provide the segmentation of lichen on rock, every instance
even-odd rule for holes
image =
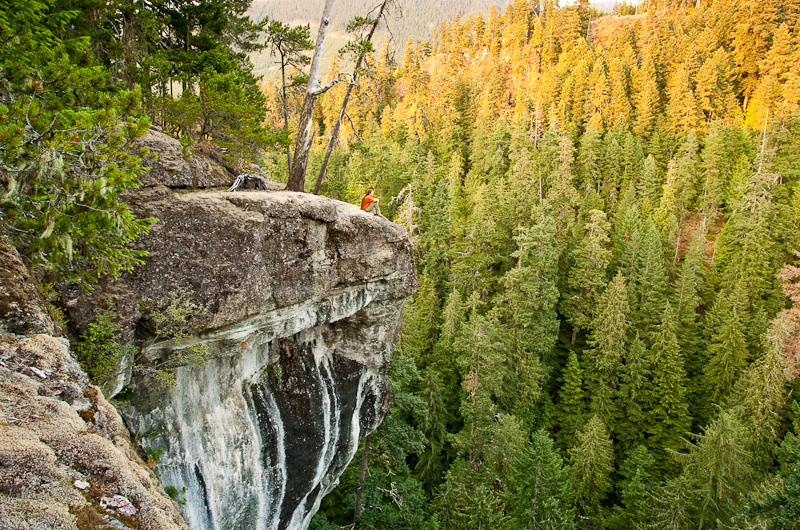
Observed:
[[[13,249],[0,240],[0,270],[15,272],[0,276],[0,291],[12,310],[0,314],[0,528],[27,529],[53,528],[66,529],[99,527],[115,520],[125,527],[163,529],[186,528],[176,504],[166,495],[152,470],[138,457],[124,425],[116,410],[89,381],[70,354],[67,340],[52,335],[54,327],[48,316],[42,297]],[[133,518],[100,507],[99,498],[104,495],[123,495],[138,509]],[[76,481],[88,483],[90,487],[85,490],[76,487]]]

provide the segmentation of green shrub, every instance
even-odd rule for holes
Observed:
[[[166,486],[165,489],[166,493],[176,502],[181,505],[186,505],[186,499],[182,496],[185,495],[186,489],[184,486],[180,492],[175,486]]]
[[[76,356],[81,366],[95,383],[102,387],[116,378],[120,373],[124,364],[125,357],[132,357],[135,353],[135,347],[131,344],[122,344],[119,339],[120,333],[116,312],[111,309],[107,309],[96,313],[94,322],[90,323],[87,331],[81,337],[81,341],[76,344]]]
[[[172,343],[168,355],[158,363],[146,365],[140,364],[134,368],[139,372],[150,376],[159,386],[168,387],[175,385],[175,370],[180,366],[200,367],[205,363],[208,353],[208,344],[176,344],[188,338],[195,329],[191,324],[191,319],[201,313],[201,308],[190,301],[191,292],[179,290],[171,293],[152,306],[142,301],[141,309],[147,314],[154,328],[153,337],[148,341],[147,346],[152,346],[160,342],[167,342]]]

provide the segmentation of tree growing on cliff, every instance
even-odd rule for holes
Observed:
[[[153,364],[142,355],[133,369],[137,372],[149,376],[157,386],[170,387],[176,385],[175,374],[177,368],[183,366],[198,368],[205,364],[209,350],[208,345],[204,343],[181,345],[177,343],[198,331],[192,326],[192,320],[202,313],[202,309],[190,300],[193,292],[179,290],[171,292],[152,305],[142,301],[140,307],[151,327],[152,336],[145,346],[149,347],[158,346],[163,343],[167,348],[167,354]]]
[[[103,274],[115,276],[141,262],[142,253],[128,246],[139,236],[149,231],[150,220],[136,218],[119,196],[120,192],[137,186],[141,157],[133,151],[132,141],[148,129],[148,119],[135,117],[140,95],[110,82],[108,72],[92,63],[89,38],[63,40],[56,35],[79,14],[74,11],[63,11],[55,0],[11,0],[0,6],[0,186],[0,231],[8,236],[34,267],[56,278],[74,281],[86,287]]]
[[[109,308],[96,312],[94,321],[90,323],[87,330],[82,336],[80,341],[76,343],[75,354],[81,366],[96,384],[100,386],[106,393],[123,370],[127,362],[135,353],[135,348],[133,344],[120,342],[120,329],[116,312]]]
[[[320,70],[328,29],[333,11],[335,0],[326,0],[318,32],[310,69],[307,87],[301,112],[293,157],[287,187],[288,191],[304,191],[306,170],[312,139],[312,120],[317,97],[332,87],[339,79],[335,78],[324,86],[320,85]]]
[[[314,193],[318,194],[323,180],[325,176],[332,151],[339,140],[339,134],[342,123],[347,115],[346,109],[356,83],[356,79],[368,53],[373,50],[371,40],[379,24],[384,17],[384,13],[393,0],[385,0],[377,6],[377,13],[374,18],[370,17],[357,17],[348,24],[348,30],[352,32],[367,28],[369,33],[363,38],[348,45],[349,51],[355,54],[356,59],[351,82],[348,86],[338,115],[331,131],[325,154],[314,189]]]
[[[293,68],[298,69],[307,64],[310,60],[303,52],[313,47],[310,41],[310,26],[290,26],[274,19],[268,25],[266,31],[266,40],[272,52],[278,55],[281,74],[281,88],[284,132],[288,131],[288,107],[287,88],[305,80],[303,76],[293,76],[287,81],[287,68]],[[287,142],[287,169],[291,167],[291,155],[290,148]]]

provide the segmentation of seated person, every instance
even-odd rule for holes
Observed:
[[[381,216],[379,205],[379,199],[374,196],[374,188],[369,188],[366,194],[363,198],[361,204],[361,210],[363,210]]]

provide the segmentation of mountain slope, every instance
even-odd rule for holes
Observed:
[[[388,40],[392,48],[397,51],[401,50],[409,38],[423,40],[432,38],[433,32],[442,22],[451,20],[455,15],[466,16],[479,13],[488,14],[492,5],[496,5],[501,11],[510,4],[510,0],[456,0],[445,2],[427,2],[419,0],[403,0],[396,3],[400,6],[390,10],[388,15],[389,27],[381,26],[374,40],[377,49]],[[295,2],[282,2],[274,0],[254,0],[249,11],[250,17],[255,20],[262,20],[266,17],[273,18],[292,25],[303,24],[311,24],[313,40],[325,0],[299,0]],[[378,4],[378,0],[339,0],[336,5],[326,55],[329,58],[349,40],[345,30],[347,22],[357,15],[365,16]],[[275,72],[277,67],[268,53],[251,54],[256,73],[269,77]]]

